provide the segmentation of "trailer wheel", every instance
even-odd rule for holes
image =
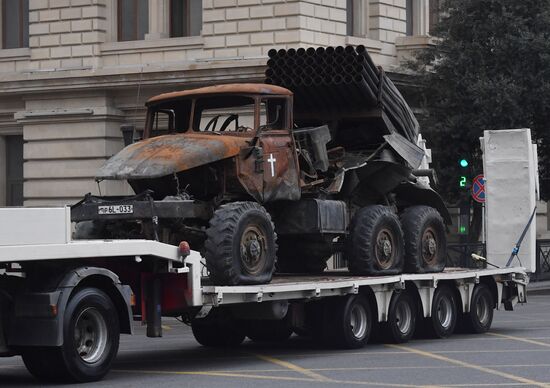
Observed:
[[[29,347],[22,350],[22,357],[25,364],[30,373],[40,380],[51,381],[55,380],[85,382],[99,381],[107,374],[118,351],[120,332],[118,313],[111,299],[101,290],[94,288],[82,288],[70,300],[65,311],[63,330],[63,345],[59,347]]]
[[[361,294],[349,295],[342,297],[337,297],[327,301],[325,319],[323,331],[323,338],[330,344],[339,347],[349,349],[354,349],[363,347],[368,341],[373,325],[371,309],[368,300]]]
[[[245,337],[243,330],[236,325],[234,321],[221,321],[217,319],[212,319],[213,320],[206,318],[202,319],[193,320],[191,325],[193,334],[198,343],[207,347],[232,347],[240,345],[244,341]]]
[[[277,246],[274,226],[268,213],[261,205],[253,202],[234,202],[222,206],[216,210],[207,231],[207,239],[205,243],[205,254],[206,264],[212,278],[216,284],[223,285],[252,284],[270,283],[275,266]]]
[[[467,332],[477,334],[488,332],[492,324],[494,310],[494,305],[493,296],[488,286],[481,283],[475,286],[472,296],[470,311],[462,315],[461,319],[463,328]]]
[[[254,320],[246,321],[246,336],[255,342],[283,342],[289,339],[293,332],[292,328],[288,324],[287,320]]]
[[[350,227],[350,235],[346,242],[346,254],[350,271],[355,274],[364,275],[384,275],[397,274],[403,272],[404,252],[404,246],[403,233],[398,218],[387,206],[374,205],[365,207],[356,212]]]
[[[428,332],[432,337],[441,338],[448,338],[454,331],[457,320],[457,304],[454,293],[450,287],[443,285],[438,287],[435,291],[432,303],[431,316],[428,320]]]
[[[393,295],[390,303],[387,322],[381,324],[382,334],[387,341],[395,343],[403,343],[409,341],[415,332],[417,312],[417,307],[415,301],[408,292],[400,292]]]
[[[408,273],[426,273],[441,272],[445,268],[446,260],[446,237],[445,226],[442,217],[436,209],[428,206],[413,206],[404,210],[401,216],[401,222],[403,227],[405,242],[406,258],[405,268]]]

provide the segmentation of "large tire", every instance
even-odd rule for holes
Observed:
[[[362,275],[389,275],[402,273],[404,262],[404,244],[403,235],[398,218],[388,207],[380,205],[371,205],[357,211],[350,226],[350,234],[346,242],[346,254],[349,269],[353,274]]]
[[[488,331],[492,324],[494,309],[495,305],[492,293],[487,285],[481,283],[476,285],[473,292],[470,306],[470,310],[468,313],[464,313],[461,317],[461,325],[463,330],[468,333],[480,334]]]
[[[368,341],[372,330],[373,324],[371,309],[368,301],[365,296],[358,294],[332,298],[326,301],[325,307],[325,320],[323,324],[323,339],[329,344],[340,348],[351,349],[355,349],[363,347]]]
[[[205,254],[206,264],[212,280],[219,285],[258,284],[267,283],[271,281],[275,267],[277,246],[274,226],[268,213],[261,205],[253,202],[234,202],[222,206],[216,210],[210,222],[210,226],[207,231],[207,238],[205,244]]]
[[[220,315],[214,314],[213,318],[209,317],[193,320],[191,324],[193,334],[198,343],[207,347],[234,347],[239,345],[245,340],[245,334],[243,328],[238,325],[237,322],[230,318],[225,318]]]
[[[246,330],[246,336],[255,342],[272,342],[274,343],[283,342],[289,339],[293,332],[286,319],[280,320],[250,320],[245,322]]]
[[[458,312],[457,301],[452,289],[449,286],[441,285],[435,291],[432,303],[431,317],[427,318],[426,327],[428,331],[428,336],[436,338],[447,338],[453,334],[457,321],[457,316]]]
[[[407,273],[429,273],[440,272],[444,270],[446,262],[446,238],[445,225],[441,216],[437,210],[431,207],[425,206],[413,206],[404,210],[401,216],[401,223],[404,231],[406,256],[405,269]]]
[[[25,364],[30,373],[40,380],[47,381],[58,381],[91,382],[100,380],[107,374],[118,351],[120,332],[118,313],[111,299],[101,290],[94,288],[82,288],[70,300],[65,311],[63,330],[63,345],[59,347],[29,347],[22,349],[22,357]]]
[[[417,314],[417,306],[412,296],[406,292],[402,292],[398,293],[394,293],[390,303],[387,322],[381,324],[382,337],[388,342],[397,343],[403,343],[409,341],[412,337],[415,331]]]

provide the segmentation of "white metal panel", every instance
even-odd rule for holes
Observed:
[[[153,256],[174,261],[182,261],[178,247],[160,242],[149,240],[79,240],[67,243],[57,244],[47,244],[4,246],[0,246],[0,262],[17,262],[47,260],[73,259],[78,258],[114,258],[124,256]]]
[[[57,207],[55,208],[0,208],[0,246],[13,245],[62,244],[67,243],[70,239],[71,224],[70,223],[70,208],[66,207]]]
[[[489,261],[499,266],[505,266],[515,245],[527,223],[536,205],[536,175],[537,167],[529,129],[515,129],[512,130],[485,131],[483,139],[485,188],[486,193],[487,256]],[[524,239],[519,255],[522,265],[529,272],[534,272],[536,268],[535,252],[536,246],[536,224],[533,222]],[[519,264],[516,260],[513,265]]]

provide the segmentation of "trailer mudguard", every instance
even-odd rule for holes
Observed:
[[[42,346],[55,347],[63,345],[63,328],[65,311],[73,290],[78,286],[84,284],[102,289],[110,296],[119,314],[121,326],[121,333],[132,334],[131,290],[129,286],[122,285],[117,275],[107,269],[94,267],[81,267],[67,271],[55,290],[45,290],[41,292],[27,292],[16,295],[14,302],[14,316],[11,322],[7,342],[10,347],[29,346]]]

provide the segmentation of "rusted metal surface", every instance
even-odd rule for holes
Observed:
[[[243,150],[237,160],[237,177],[248,193],[258,202],[265,203],[280,200],[299,200],[301,196],[301,189],[299,179],[295,147],[293,139],[288,130],[281,130],[277,131],[266,131],[261,136],[257,146]]]
[[[249,94],[272,95],[280,95],[289,96],[293,94],[287,89],[279,86],[264,84],[241,83],[243,84],[228,84],[211,86],[188,90],[166,93],[155,96],[149,99],[146,104],[149,105],[157,102],[186,97],[193,96],[224,94]]]
[[[107,179],[129,180],[157,178],[211,163],[237,155],[242,147],[247,146],[247,138],[232,136],[220,136],[212,134],[189,133],[155,137],[138,142],[125,148],[106,162],[104,166],[99,170],[96,179],[100,180]]]

